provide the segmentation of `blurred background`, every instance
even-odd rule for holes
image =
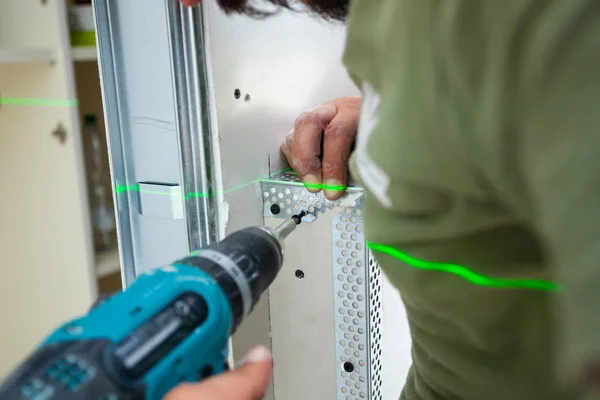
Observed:
[[[0,5],[0,255],[0,328],[0,379],[49,332],[60,322],[86,310],[99,294],[115,292],[121,288],[121,282],[111,182],[108,159],[91,0],[1,0]]]

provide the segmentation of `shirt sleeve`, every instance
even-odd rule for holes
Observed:
[[[524,207],[533,226],[541,238],[553,269],[555,280],[563,287],[557,294],[556,310],[560,338],[557,370],[565,379],[579,379],[589,365],[600,365],[600,8],[597,3],[587,2],[590,6],[578,10],[549,29],[545,39],[536,43],[538,51],[522,69],[520,113],[518,133],[509,139],[515,145],[511,168],[518,180],[519,196],[524,199]]]

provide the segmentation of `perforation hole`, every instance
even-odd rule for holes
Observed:
[[[381,360],[381,356],[382,352],[381,347],[381,320],[380,316],[381,304],[380,296],[381,272],[374,258],[370,255],[368,265],[370,273],[369,276],[369,285],[371,290],[370,297],[370,318],[371,368],[371,376],[372,388],[371,397],[376,400],[382,400],[381,387],[382,383],[381,378],[381,371],[382,367]]]

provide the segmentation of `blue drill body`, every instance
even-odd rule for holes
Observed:
[[[125,290],[95,305],[86,315],[63,324],[48,337],[0,386],[0,400],[78,400],[82,399],[99,400],[135,399],[160,400],[169,391],[182,382],[194,382],[222,372],[227,368],[228,339],[277,275],[283,261],[282,237],[275,232],[260,228],[247,228],[170,265],[145,272]],[[286,237],[293,229],[290,223],[284,223]]]

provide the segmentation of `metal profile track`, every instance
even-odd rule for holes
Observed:
[[[217,234],[217,210],[213,193],[218,192],[210,166],[213,160],[211,123],[210,118],[212,105],[208,100],[201,9],[184,9],[175,1],[148,2],[143,0],[94,0],[102,91],[115,203],[117,210],[117,225],[124,286],[129,285],[139,273],[182,256],[191,250],[213,241]],[[174,202],[183,202],[183,215],[173,212]],[[179,197],[168,202],[163,200],[166,195]],[[144,191],[143,186],[153,186],[154,191]]]

